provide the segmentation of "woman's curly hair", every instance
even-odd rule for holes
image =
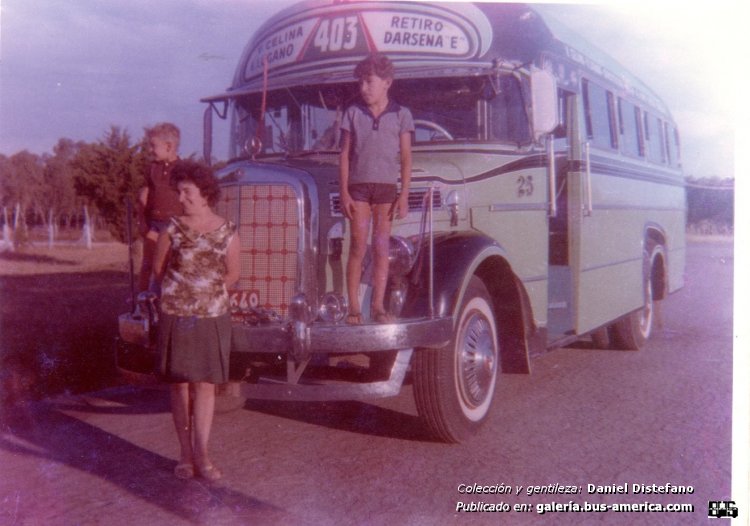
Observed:
[[[211,207],[215,206],[219,199],[220,191],[218,181],[211,168],[202,163],[190,160],[179,160],[175,162],[171,175],[170,184],[175,187],[181,182],[191,182],[199,189],[201,196],[203,196]]]

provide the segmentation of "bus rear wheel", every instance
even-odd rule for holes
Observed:
[[[657,271],[657,267],[663,259],[663,248],[650,240],[644,256],[645,261],[644,282],[644,307],[630,314],[613,324],[612,329],[613,344],[614,348],[624,350],[641,350],[651,334],[654,323],[654,277]]]
[[[472,435],[486,421],[494,396],[499,370],[499,344],[498,333],[490,298],[486,288],[480,279],[474,276],[467,287],[458,314],[456,329],[451,342],[441,349],[419,349],[415,356],[414,379],[414,389],[416,405],[419,413],[434,436],[445,442],[460,443]]]

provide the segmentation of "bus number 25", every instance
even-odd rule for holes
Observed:
[[[517,197],[527,197],[532,195],[534,191],[533,176],[529,175],[530,176],[519,176],[517,180]]]
[[[334,52],[354,49],[357,41],[357,16],[350,16],[331,19],[332,20],[325,19],[321,21],[314,39],[314,45],[323,53],[330,51]]]

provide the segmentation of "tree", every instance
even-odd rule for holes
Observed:
[[[74,176],[72,163],[83,143],[75,143],[71,139],[61,138],[53,149],[54,155],[44,157],[44,188],[40,196],[43,206],[47,213],[53,216],[48,218],[56,224],[61,216],[66,218],[80,213],[83,204],[81,199],[77,196],[74,186]]]
[[[734,179],[721,179],[717,177],[710,178],[687,178],[687,185],[688,223],[694,224],[703,221],[710,221],[718,225],[732,226],[734,222]]]
[[[144,183],[144,175],[147,165],[147,160],[141,145],[131,145],[129,135],[118,127],[113,126],[100,143],[80,145],[72,162],[73,176],[76,192],[94,206],[107,223],[112,234],[120,240],[126,239],[126,227],[127,223],[126,204],[128,200],[133,201],[137,191]]]

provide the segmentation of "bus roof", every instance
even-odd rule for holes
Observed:
[[[353,0],[307,0],[284,9],[266,21],[252,37],[243,51],[232,85],[225,93],[203,100],[209,102],[261,91],[267,74],[266,88],[270,90],[301,85],[354,81],[353,68],[367,53],[385,52],[396,66],[397,77],[480,74],[499,62],[516,66],[542,66],[545,58],[564,57],[595,73],[616,83],[666,114],[667,108],[650,89],[604,53],[561,24],[544,6],[502,3],[462,3]]]

